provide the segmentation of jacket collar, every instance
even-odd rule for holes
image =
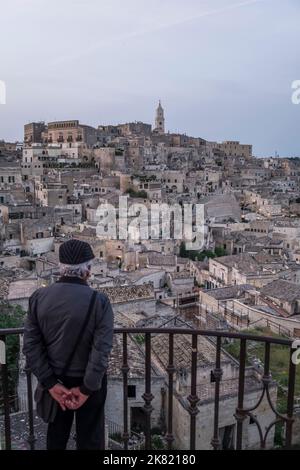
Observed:
[[[79,284],[83,285],[88,286],[87,282],[82,279],[81,279],[77,277],[63,276],[56,282],[60,283],[64,283]]]

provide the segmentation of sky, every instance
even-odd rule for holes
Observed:
[[[0,81],[6,85],[6,104],[0,104],[0,139],[22,140],[24,122],[75,119],[94,126],[134,121],[154,122],[155,111],[159,98],[165,110],[166,127],[169,132],[180,132],[214,141],[236,140],[253,145],[255,156],[271,156],[276,152],[282,156],[300,156],[300,106],[292,103],[292,82],[300,79],[300,0],[50,0],[2,0],[0,11]]]

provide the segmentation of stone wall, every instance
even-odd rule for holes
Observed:
[[[115,304],[113,303],[112,305],[114,310],[119,312],[126,313],[130,314],[143,312],[148,315],[151,316],[155,314],[156,312],[156,303],[155,299],[139,299],[141,300],[131,301],[127,303],[125,301],[124,303],[120,302]]]
[[[208,450],[212,449],[211,440],[213,436],[214,416],[214,401],[199,405],[199,412],[196,418],[196,450]],[[182,398],[174,400],[174,430],[175,442],[174,447],[178,449],[188,450],[190,441],[190,416],[186,408],[187,404],[183,405]],[[226,426],[234,426],[234,439],[236,439],[236,420],[234,416],[237,405],[237,395],[231,397],[220,399],[219,418],[219,431]],[[260,444],[259,434],[255,423],[251,424],[249,416],[244,420],[243,433],[243,449],[260,449]],[[254,411],[254,415],[257,417],[264,432],[267,425],[271,423],[274,418],[274,414],[265,398],[258,408]],[[256,404],[261,392],[255,391],[246,395],[245,400],[245,404],[250,407]],[[274,428],[269,432],[266,448],[272,448],[274,439]],[[274,403],[276,403],[276,389],[272,389],[271,394]]]
[[[293,428],[293,445],[299,446],[299,450],[300,448],[300,409],[298,409],[295,414],[295,420]]]
[[[111,421],[118,425],[123,427],[123,379],[108,377],[108,391],[105,409],[106,419]],[[155,396],[151,403],[153,407],[153,410],[151,414],[151,426],[158,426],[160,422],[160,418],[162,405],[162,401],[161,388],[164,387],[164,377],[152,377],[151,384],[151,393]],[[144,378],[131,378],[128,382],[129,385],[136,385],[136,398],[128,398],[128,424],[130,428],[131,410],[132,408],[137,407],[143,408],[145,404],[142,396],[145,392],[145,382]]]

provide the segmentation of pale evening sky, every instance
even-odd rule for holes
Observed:
[[[42,120],[78,119],[83,123],[94,125],[125,122],[137,120],[153,123],[155,110],[159,97],[165,109],[167,129],[205,138],[209,140],[239,140],[244,143],[253,143],[255,156],[270,156],[276,151],[283,156],[300,156],[300,105],[291,104],[292,82],[300,79],[300,0],[126,0],[2,0],[0,12],[0,79],[6,83],[6,105],[0,104],[0,139],[22,140],[23,123]]]

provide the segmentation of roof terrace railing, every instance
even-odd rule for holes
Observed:
[[[167,376],[167,401],[166,432],[165,439],[168,449],[172,450],[174,443],[173,409],[174,393],[174,381],[176,370],[174,362],[174,338],[178,335],[188,335],[191,339],[191,348],[190,369],[191,373],[190,392],[187,398],[189,404],[190,426],[189,442],[190,450],[195,450],[197,446],[196,439],[196,430],[199,398],[197,394],[199,387],[197,383],[198,349],[198,337],[207,337],[214,340],[216,350],[215,365],[212,374],[214,381],[214,408],[213,431],[211,442],[212,449],[217,450],[221,449],[221,443],[219,429],[220,396],[223,370],[221,366],[222,340],[226,338],[238,340],[240,344],[237,403],[235,414],[236,423],[236,436],[235,449],[239,450],[243,449],[243,431],[245,418],[249,417],[256,426],[259,434],[260,448],[266,448],[267,438],[272,428],[278,423],[284,424],[285,430],[284,447],[288,449],[292,447],[292,435],[294,419],[294,403],[296,372],[296,366],[290,359],[288,374],[287,406],[285,414],[279,412],[272,401],[270,389],[274,382],[271,376],[270,366],[271,350],[271,345],[280,345],[288,348],[291,359],[294,351],[292,342],[287,339],[221,331],[174,328],[115,328],[115,335],[122,335],[122,352],[123,400],[123,432],[122,437],[124,449],[128,449],[131,432],[129,424],[128,407],[128,381],[130,368],[128,362],[128,336],[139,334],[144,335],[145,356],[145,390],[143,395],[145,418],[145,446],[147,450],[151,449],[151,414],[153,410],[152,403],[154,398],[151,388],[151,358],[152,354],[151,339],[153,335],[166,335],[168,339],[168,364],[166,368]],[[245,405],[244,400],[245,396],[247,355],[247,343],[254,341],[264,345],[264,366],[261,395],[256,404],[248,409]],[[11,411],[11,406],[9,394],[9,376],[8,366],[5,362],[1,367],[1,382],[3,398],[5,441],[5,449],[10,450],[12,446]],[[35,449],[34,409],[32,390],[32,376],[30,371],[26,369],[28,406],[28,442],[31,450]],[[262,402],[265,397],[274,415],[274,420],[263,430],[254,412]],[[0,330],[0,340],[4,349],[9,335],[23,335],[23,328]]]

